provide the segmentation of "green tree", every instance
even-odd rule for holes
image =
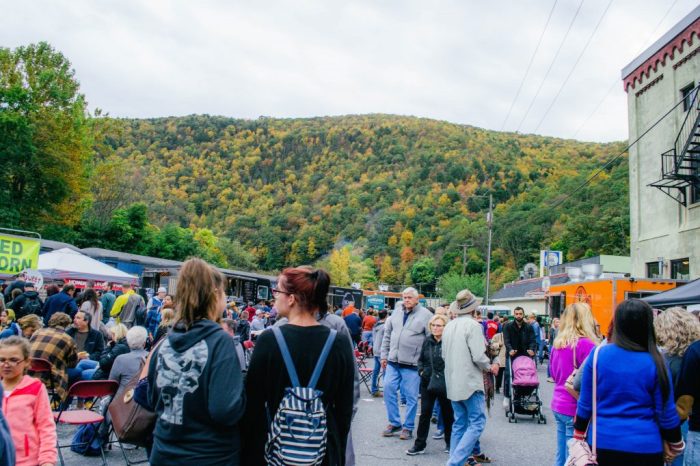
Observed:
[[[0,151],[4,167],[0,174],[0,214],[5,224],[27,228],[41,228],[49,224],[75,225],[87,204],[88,185],[85,181],[91,145],[85,101],[69,61],[45,42],[14,49],[0,48]]]
[[[485,288],[485,274],[462,275],[452,272],[441,276],[438,280],[438,293],[443,299],[450,302],[454,300],[458,292],[464,289],[468,289],[476,296],[484,296]]]
[[[415,262],[411,270],[411,282],[415,285],[420,285],[422,291],[424,290],[428,291],[434,289],[434,286],[436,278],[436,272],[437,266],[435,260],[431,257],[423,257]]]

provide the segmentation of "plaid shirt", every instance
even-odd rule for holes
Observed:
[[[67,368],[75,367],[78,361],[76,346],[74,341],[64,330],[53,328],[44,328],[36,331],[30,339],[31,351],[31,357],[36,358],[42,358],[48,360],[52,365],[52,375],[57,394],[63,399],[67,393],[68,385],[68,379]],[[50,388],[50,381],[45,373],[38,373],[34,374],[30,370],[28,374],[41,379],[46,386]]]

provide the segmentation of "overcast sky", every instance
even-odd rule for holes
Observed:
[[[294,117],[371,113],[389,113],[433,118],[482,127],[599,141],[627,139],[627,108],[619,71],[697,5],[697,0],[611,0],[584,0],[566,40],[565,35],[581,0],[558,0],[522,91],[503,125],[555,0],[355,1],[316,0],[264,1],[51,0],[47,1],[0,0],[0,46],[14,47],[44,40],[69,57],[90,105],[118,117],[152,117],[202,113],[248,118],[261,116]],[[602,17],[600,24],[583,56],[583,48]],[[561,87],[574,68],[567,84]]]

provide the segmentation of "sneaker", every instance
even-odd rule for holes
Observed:
[[[376,397],[375,398],[379,397],[383,397],[383,393],[381,391],[377,391],[377,392],[372,393],[372,397]]]
[[[426,448],[425,447],[421,448],[419,448],[415,445],[410,448],[410,449],[406,451],[406,454],[410,456],[414,456],[425,453]]]
[[[549,377],[545,380],[547,380],[547,382],[554,383],[554,379],[551,377]]]
[[[444,432],[441,430],[437,430],[433,436],[432,437],[432,438],[437,440],[442,439],[445,437]]]
[[[492,461],[492,459],[487,456],[483,453],[479,453],[481,454],[474,455],[472,456],[477,463],[481,463],[485,464],[493,462]]]
[[[382,433],[382,436],[386,437],[390,437],[394,436],[394,434],[402,430],[401,426],[394,426],[390,424],[387,427]]]
[[[434,414],[431,418],[431,423],[436,424],[438,420],[436,415],[435,417]]]
[[[445,453],[449,454],[450,452],[450,447],[448,446],[442,451]]]
[[[403,429],[399,437],[402,440],[408,440],[412,438],[413,438],[412,431],[411,431],[407,429]]]

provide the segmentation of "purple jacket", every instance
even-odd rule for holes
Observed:
[[[551,408],[554,412],[572,417],[576,414],[577,402],[566,390],[564,386],[567,379],[574,369],[573,354],[573,347],[554,348],[551,353],[550,372],[555,381],[555,387],[551,404]],[[589,354],[595,347],[595,343],[587,338],[579,338],[576,350],[576,367],[581,367]]]

